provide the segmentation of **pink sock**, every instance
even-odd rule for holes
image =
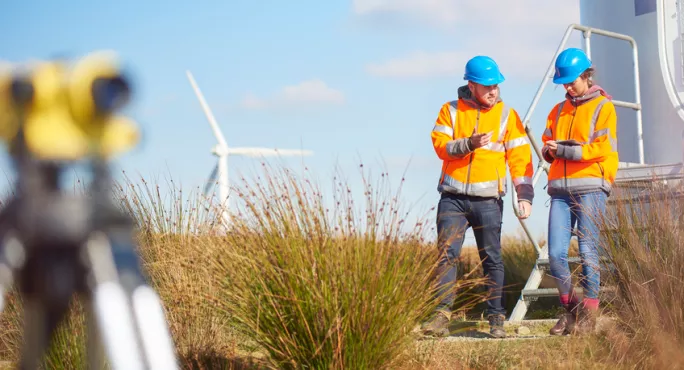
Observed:
[[[597,298],[584,298],[582,302],[584,307],[587,309],[596,311],[599,307],[599,299]]]
[[[562,305],[566,306],[571,305],[575,305],[578,303],[576,295],[572,294],[572,297],[569,293],[567,294],[561,294],[560,297],[560,301]]]

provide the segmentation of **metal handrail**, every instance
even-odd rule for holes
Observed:
[[[564,48],[573,30],[583,31],[584,41],[587,56],[591,59],[591,46],[590,39],[592,34],[596,34],[627,41],[631,44],[634,63],[635,103],[616,100],[611,101],[616,106],[630,108],[636,111],[637,119],[637,125],[639,160],[639,164],[644,164],[643,136],[639,74],[638,51],[636,42],[632,37],[605,30],[580,25],[573,23],[568,26],[560,43],[548,67],[545,75],[522,121],[527,135],[531,145],[539,159],[539,163],[531,185],[535,186],[541,174],[540,169],[545,171],[548,175],[549,168],[549,164],[544,161],[540,148],[531,130],[529,125],[531,117],[549,81],[553,76],[555,68],[555,61]],[[512,204],[514,212],[525,232],[539,255],[541,253],[541,249],[531,233],[518,208],[518,200],[516,192],[512,190]]]
[[[574,24],[569,25],[538,89],[522,121],[527,135],[534,150],[539,160],[538,166],[532,180],[533,188],[541,176],[543,170],[548,174],[550,165],[543,159],[541,151],[529,126],[530,118],[539,101],[548,81],[553,77],[555,61],[564,48],[570,35],[573,30],[582,31],[584,36],[585,51],[591,59],[591,46],[590,39],[592,34],[597,34],[622,40],[628,41],[632,47],[634,63],[635,103],[613,100],[612,103],[616,106],[630,108],[636,111],[639,155],[639,164],[644,164],[642,123],[638,57],[638,52],[636,42],[632,37],[600,29]],[[513,189],[512,194],[513,211],[538,254],[537,260],[518,301],[508,321],[520,321],[524,317],[528,307],[525,296],[531,293],[540,293],[539,287],[544,274],[540,265],[542,260],[548,259],[548,247],[540,248],[530,231],[524,219],[520,218],[521,214],[518,208],[518,200],[517,193]]]

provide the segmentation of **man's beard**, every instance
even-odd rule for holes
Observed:
[[[492,99],[494,100],[491,104],[489,101],[482,99],[477,99],[480,104],[481,105],[485,107],[490,108],[494,106],[496,102],[496,99]]]

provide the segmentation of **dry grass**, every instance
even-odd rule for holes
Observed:
[[[619,290],[611,306],[619,321],[614,329],[608,336],[614,348],[613,354],[617,363],[627,363],[646,368],[673,369],[684,368],[684,279],[684,205],[682,188],[662,188],[655,181],[642,191],[640,196],[613,207],[601,221],[604,230],[602,241],[608,261],[604,269],[606,278]]]
[[[545,339],[510,341],[430,341],[420,342],[397,362],[397,369],[508,369],[512,368],[521,369],[596,369],[615,368],[608,356],[605,347],[595,338],[550,338]]]
[[[604,280],[619,287],[618,295],[609,308],[620,319],[609,330],[590,337],[511,341],[416,341],[410,331],[434,304],[432,270],[435,260],[433,245],[424,241],[424,223],[403,225],[407,210],[401,207],[399,189],[390,187],[384,174],[364,184],[364,204],[354,204],[346,184],[336,179],[331,202],[322,200],[326,194],[304,177],[267,168],[267,176],[252,179],[239,188],[241,201],[232,232],[222,236],[217,232],[213,212],[201,194],[187,194],[178,186],[169,198],[163,198],[155,185],[145,182],[134,186],[130,180],[117,191],[123,208],[136,218],[139,228],[140,253],[146,273],[163,300],[175,343],[185,369],[303,368],[489,369],[497,368],[675,368],[684,362],[683,305],[684,257],[681,219],[684,203],[674,197],[667,198],[668,213],[661,208],[644,209],[638,217],[623,206],[604,224],[617,231],[601,240],[614,267],[611,274],[602,274]],[[534,249],[521,234],[503,237],[508,307],[510,311],[534,263]],[[80,307],[74,306],[69,325],[62,328],[46,360],[47,368],[82,368],[85,341]],[[0,321],[0,359],[13,362],[17,357],[21,334],[21,303],[12,293]],[[483,306],[474,306],[480,290],[468,284],[480,277],[476,249],[464,248],[460,288],[463,312],[477,318]],[[556,302],[548,306],[535,304],[532,309],[552,309]],[[576,255],[576,244],[571,247],[571,255]],[[542,285],[554,287],[548,279]]]

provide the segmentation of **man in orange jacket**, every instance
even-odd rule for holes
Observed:
[[[441,336],[448,335],[448,325],[451,313],[450,308],[454,301],[453,284],[456,278],[456,262],[459,257],[467,228],[472,227],[485,273],[490,283],[487,313],[491,335],[497,338],[506,337],[502,326],[506,315],[502,291],[504,268],[501,256],[501,231],[503,204],[502,198],[507,192],[506,166],[507,162],[518,199],[522,219],[529,216],[534,195],[532,180],[533,171],[531,149],[525,130],[516,111],[504,104],[499,95],[498,85],[505,80],[495,61],[485,56],[476,56],[466,63],[464,79],[469,82],[458,89],[458,100],[443,104],[431,134],[434,151],[443,162],[438,187],[441,197],[438,205],[437,218],[438,245],[441,252],[439,264],[439,289],[443,297],[434,315],[423,327],[424,334]]]

